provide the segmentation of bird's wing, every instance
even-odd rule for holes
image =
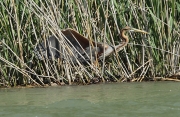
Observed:
[[[75,46],[79,46],[79,44],[83,47],[81,48],[85,48],[84,49],[88,47],[89,47],[90,41],[90,40],[80,34],[74,30],[69,28],[65,30],[62,30],[62,32],[64,35],[65,36],[66,36],[69,41]],[[92,41],[93,43],[94,45],[94,41]]]

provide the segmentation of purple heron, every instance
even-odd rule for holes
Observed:
[[[77,60],[82,63],[93,60],[94,61],[98,59],[99,60],[100,60],[104,57],[103,56],[107,57],[108,56],[114,52],[118,52],[121,50],[128,44],[129,40],[127,36],[125,35],[126,31],[130,31],[139,32],[147,34],[147,32],[142,30],[137,29],[127,26],[121,30],[120,38],[123,40],[118,44],[119,45],[113,46],[98,42],[91,41],[80,34],[74,30],[69,28],[61,31],[62,33],[62,38],[64,38],[64,39],[66,43],[69,47],[62,47],[62,39],[61,40],[56,38],[55,36],[52,36],[45,41],[41,43],[38,44],[35,48],[35,54],[37,55],[38,59],[44,59],[61,58],[62,60],[67,58],[68,55],[70,59],[70,60],[75,63],[77,62]]]

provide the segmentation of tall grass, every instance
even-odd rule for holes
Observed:
[[[1,68],[0,75],[0,82],[1,86],[32,85],[45,86],[43,85],[66,84],[78,83],[85,84],[110,81],[116,82],[133,81],[156,80],[158,78],[162,79],[170,76],[176,73],[180,68],[179,50],[180,31],[180,2],[177,0],[168,1],[164,0],[159,1],[147,0],[108,0],[104,1],[100,0],[67,0],[63,1],[59,0],[49,1],[36,0],[32,1],[24,0],[2,0],[0,9],[0,51],[0,64]],[[121,28],[127,26],[145,30],[151,33],[150,35],[146,35],[135,33],[128,33],[130,40],[129,44],[120,52],[109,57],[109,59],[104,59],[95,65],[90,63],[89,65],[85,66],[81,64],[76,66],[67,62],[63,62],[59,60],[50,61],[46,60],[38,60],[34,53],[34,48],[38,43],[43,41],[51,35],[56,35],[60,37],[62,29],[71,28],[93,41],[107,43],[114,46],[120,41],[118,37]],[[67,44],[61,44],[66,48]]]

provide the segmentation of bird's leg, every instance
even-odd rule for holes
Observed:
[[[68,63],[66,61],[65,65],[65,69],[66,75],[70,86],[72,84],[70,74],[70,68]]]
[[[95,59],[93,63],[93,64],[95,67],[95,68],[99,67],[98,56],[98,51],[95,51],[94,55],[95,55],[94,59]]]

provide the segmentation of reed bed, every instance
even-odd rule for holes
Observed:
[[[136,82],[158,80],[168,80],[167,78],[172,77],[170,80],[174,80],[178,81],[178,77],[176,75],[180,69],[180,0],[163,0],[159,1],[147,0],[68,0],[56,0],[52,1],[46,0],[36,0],[32,1],[26,0],[1,0],[0,3],[0,55],[0,86],[34,85],[37,86],[72,84],[87,84],[103,82],[125,82],[129,81]],[[128,33],[130,40],[129,44],[119,53],[115,53],[108,58],[98,62],[95,64],[90,63],[87,65],[80,64],[74,65],[70,58],[70,53],[65,52],[66,62],[59,59],[51,60],[39,60],[35,54],[34,51],[35,46],[46,39],[51,35],[55,35],[60,38],[62,35],[61,30],[68,28],[72,28],[92,41],[99,42],[103,42],[113,46],[119,43],[118,33],[119,35],[121,29],[127,25],[136,28],[145,30],[151,34],[145,35],[137,33]],[[60,41],[63,48],[68,48],[68,44],[64,43],[62,37]]]

